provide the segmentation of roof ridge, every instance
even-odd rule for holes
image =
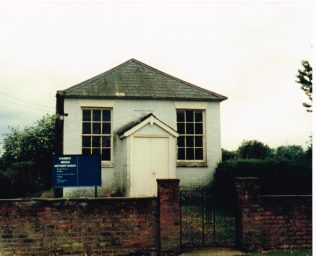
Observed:
[[[205,92],[210,94],[213,96],[219,97],[220,98],[227,99],[227,97],[217,93],[211,91],[198,86],[191,83],[183,80],[179,78],[164,72],[160,70],[142,62],[136,59],[133,59],[133,58],[128,61],[133,61],[141,65],[146,67],[147,68],[151,69],[156,72],[160,73],[161,75],[168,76],[168,77],[177,81],[185,84],[188,86],[190,86]]]
[[[128,63],[133,61],[134,59],[132,58],[106,71],[86,80],[72,86],[62,91],[72,92],[70,91],[72,91],[79,88],[87,83],[91,82],[102,77],[103,76],[107,75],[111,73],[122,66],[127,64]]]

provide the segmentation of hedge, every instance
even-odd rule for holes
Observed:
[[[282,160],[269,160],[247,159],[239,159],[237,160],[229,160],[220,163],[215,171],[213,182],[211,188],[214,190],[215,196],[219,204],[226,205],[233,204],[235,200],[235,177],[260,177],[261,189],[260,193],[263,194],[285,195],[312,194],[312,167],[310,163],[304,162],[298,162]]]
[[[28,197],[37,196],[43,191],[51,187],[51,172],[48,167],[43,164],[39,164],[32,161],[23,161],[19,162],[12,163],[5,171],[0,170],[0,198],[15,198],[22,197],[20,198]],[[45,164],[49,165],[50,163]]]
[[[11,182],[9,178],[0,172],[0,199],[3,198],[10,198],[11,196]]]

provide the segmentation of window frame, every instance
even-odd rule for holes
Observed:
[[[206,109],[204,108],[186,108],[182,107],[180,108],[176,108],[176,122],[177,130],[179,134],[179,137],[184,134],[184,139],[187,135],[186,131],[183,131],[186,133],[179,133],[178,128],[178,116],[177,118],[178,111],[185,111],[183,112],[190,111],[201,111],[202,113],[202,130],[203,132],[201,136],[202,138],[203,158],[204,159],[193,159],[189,160],[185,159],[178,159],[178,149],[179,151],[178,143],[178,139],[177,142],[177,148],[176,161],[177,167],[207,167],[207,160],[206,133]],[[194,130],[194,134],[188,134],[190,137],[190,135],[194,137],[195,139],[195,132]],[[179,122],[186,124],[186,120],[183,121],[185,122]],[[192,123],[196,124],[194,119]],[[195,150],[195,145],[193,147]],[[196,147],[199,148],[201,147]]]
[[[91,136],[89,137],[97,136],[101,136],[99,137],[106,136],[110,135],[110,160],[102,160],[102,153],[101,156],[101,167],[113,167],[113,108],[109,107],[97,107],[93,106],[93,107],[86,106],[82,106],[81,109],[81,154],[83,154],[83,149],[86,148],[90,148],[91,151],[93,147],[92,144],[92,140],[90,146],[91,147],[83,147],[83,137],[86,136]],[[100,122],[101,130],[100,134],[94,134],[92,133],[93,125],[93,118],[92,120],[93,114],[93,110],[101,110],[101,115]],[[109,134],[103,134],[102,131],[102,126],[103,122],[102,117],[102,110],[109,110],[110,112],[110,121],[106,121],[111,124],[110,125],[111,129]],[[83,133],[83,123],[88,121],[83,121],[83,111],[86,110],[90,110],[91,112],[91,118],[90,122],[91,126],[91,134],[89,134]],[[100,146],[99,148],[102,152],[102,141],[100,141]]]

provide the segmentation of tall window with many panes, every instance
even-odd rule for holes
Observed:
[[[204,110],[193,110],[177,109],[177,129],[179,136],[177,141],[178,151],[178,161],[204,161],[204,140],[205,139],[204,132]]]
[[[97,154],[101,155],[102,161],[111,161],[112,134],[111,121],[111,109],[82,109],[82,154],[86,155],[93,154]]]

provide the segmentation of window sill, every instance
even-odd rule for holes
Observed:
[[[207,162],[184,162],[180,161],[176,163],[176,166],[179,167],[208,167]]]
[[[113,168],[114,167],[112,162],[101,162],[101,168]]]

